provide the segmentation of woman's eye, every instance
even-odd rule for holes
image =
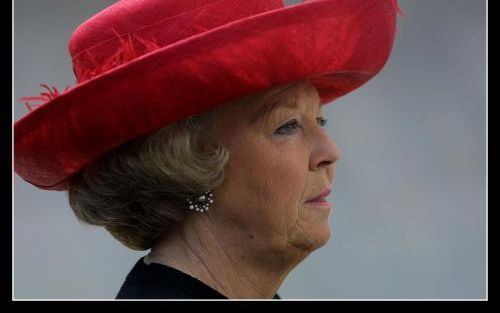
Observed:
[[[280,135],[284,135],[293,133],[297,127],[299,127],[297,120],[291,120],[282,126],[277,129],[275,133]]]
[[[319,125],[323,127],[327,125],[328,119],[323,117],[319,117],[316,119]]]
[[[296,121],[295,119],[288,122],[276,130],[275,134],[285,135],[293,133],[297,128],[301,128],[301,127],[297,120]],[[322,127],[326,126],[326,125],[328,121],[326,118],[322,117],[317,117],[319,118],[316,118],[317,123]]]

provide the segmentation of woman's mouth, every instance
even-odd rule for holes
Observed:
[[[331,203],[324,198],[319,198],[311,200],[310,200],[304,203],[307,205],[312,207],[325,208],[329,208],[331,207]]]
[[[331,190],[327,188],[324,191],[317,195],[313,198],[308,199],[306,202],[321,201],[325,201],[325,199],[331,192]]]

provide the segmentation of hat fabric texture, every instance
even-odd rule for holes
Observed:
[[[395,38],[397,12],[401,13],[396,0],[310,0],[291,6],[285,6],[281,0],[123,0],[108,7],[81,24],[70,37],[69,48],[77,81],[75,86],[61,93],[53,92],[44,94],[48,101],[18,120],[14,125],[14,170],[21,178],[40,189],[55,190],[67,190],[71,178],[93,160],[128,141],[195,114],[202,113],[228,102],[273,86],[309,79],[317,89],[322,104],[329,103],[363,85],[381,71],[389,58]]]

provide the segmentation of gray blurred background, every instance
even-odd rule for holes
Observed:
[[[485,220],[486,216],[486,153],[485,135],[486,95],[485,31],[486,6],[483,0],[399,0],[406,17],[398,16],[398,33],[391,58],[381,73],[361,88],[325,107],[325,114],[329,119],[328,131],[342,150],[331,199],[335,206],[330,219],[334,233],[328,244],[313,253],[289,275],[278,292],[284,298],[358,299],[363,298],[486,298]],[[14,191],[14,298],[74,298],[114,298],[126,275],[137,260],[146,253],[128,250],[102,229],[80,224],[70,209],[65,193],[38,190],[15,175]],[[42,81],[61,88],[75,82],[67,49],[68,39],[77,25],[115,1],[91,0],[15,0],[15,39],[14,98],[37,94]],[[29,111],[20,101],[13,103],[16,121]],[[286,1],[291,5],[300,1]]]

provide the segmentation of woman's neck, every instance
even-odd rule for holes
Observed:
[[[288,273],[302,260],[307,256],[304,252],[291,254],[283,252],[287,249],[273,249],[258,244],[249,241],[237,228],[228,229],[220,223],[215,224],[207,217],[192,219],[156,242],[147,258],[149,262],[164,264],[173,267],[194,277],[216,290],[228,298],[273,298]]]

